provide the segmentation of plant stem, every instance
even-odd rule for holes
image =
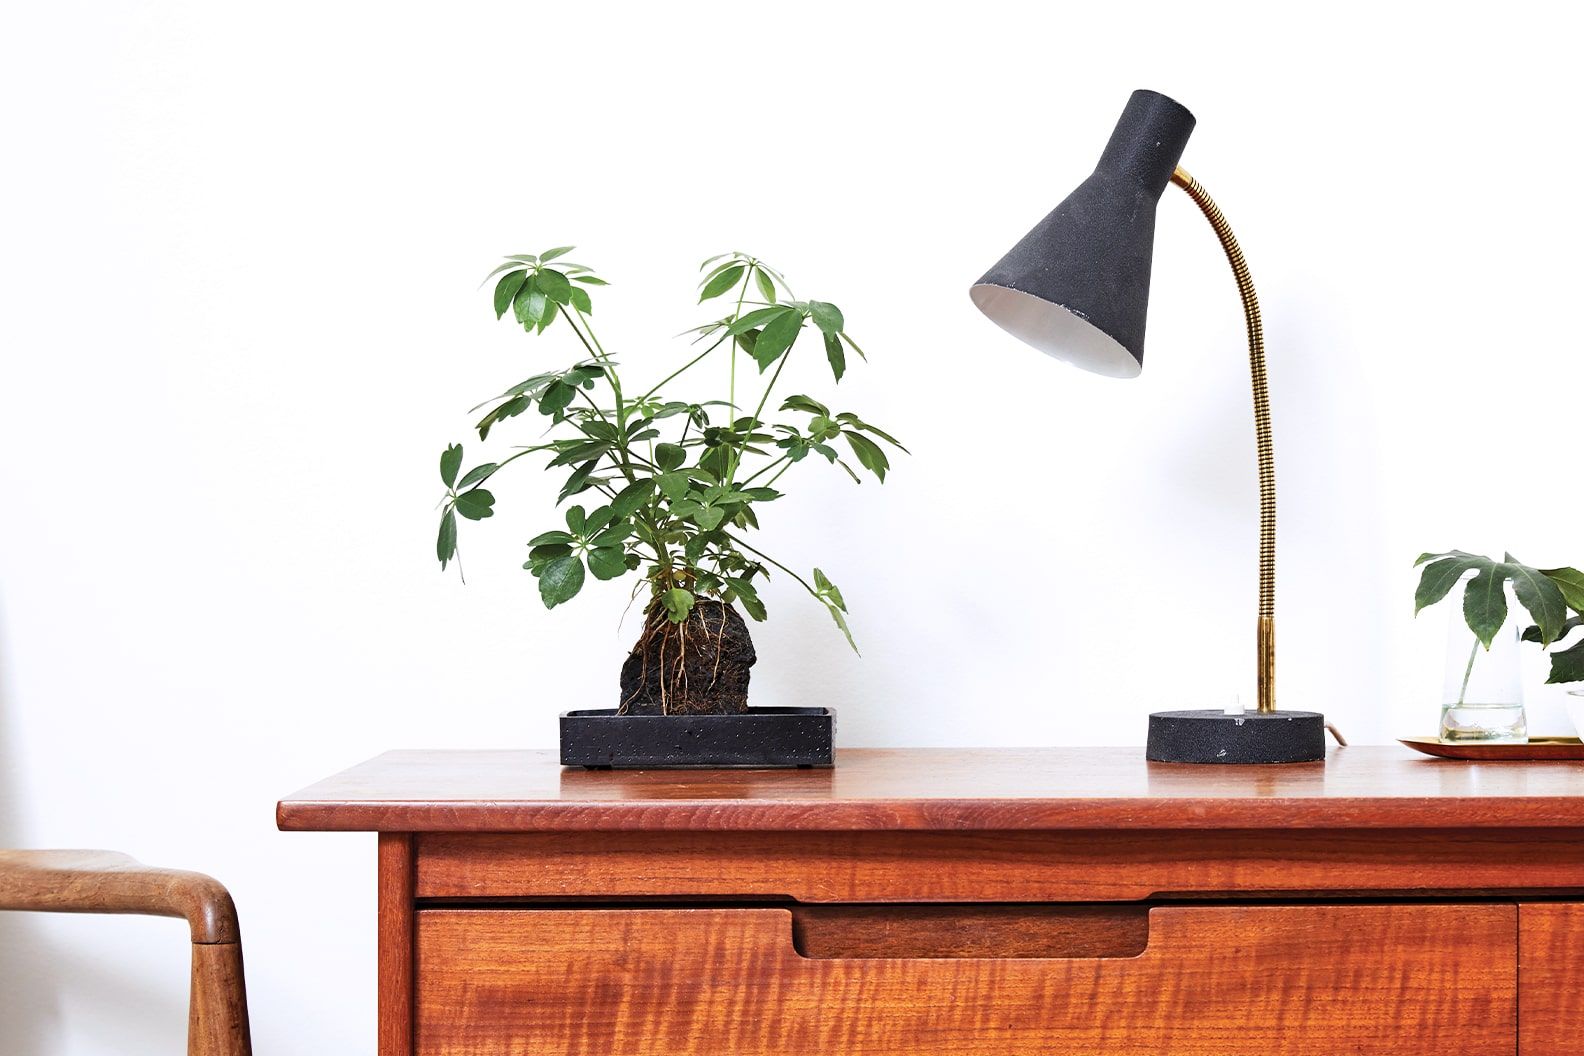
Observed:
[[[562,313],[570,327],[593,358],[601,363],[611,384],[616,404],[617,419],[619,426],[625,426],[626,412],[620,382],[613,365],[597,338],[590,322],[580,309],[573,308],[578,320],[582,322],[584,329],[579,328],[563,306]],[[587,330],[587,338],[583,330]]]
[[[735,398],[735,380],[738,343],[734,335],[730,342],[728,354],[730,363],[728,401],[734,414],[736,409]],[[733,325],[741,315],[744,299],[753,280],[756,262],[750,259],[744,271],[742,286],[732,318]]]
[[[736,545],[763,559],[778,569],[790,576],[801,585],[813,596],[818,598],[819,594],[809,583],[796,573],[779,562],[753,547],[734,535],[726,533],[728,538]]]
[[[790,455],[784,455],[779,458],[765,465],[741,482],[743,487],[746,487],[759,477],[784,462],[790,463]],[[781,470],[785,473],[785,467]],[[772,481],[766,483],[773,483],[774,477]],[[778,477],[779,473],[775,475]]]
[[[630,482],[637,483],[637,478],[632,466],[633,456],[629,448],[626,433],[627,405],[624,401],[620,382],[614,365],[600,343],[589,320],[579,309],[573,309],[587,331],[587,338],[573,321],[571,316],[567,315],[568,324],[591,355],[600,362],[611,385],[616,403],[617,449],[620,455],[619,468]],[[640,511],[636,513],[634,519],[649,529],[660,567],[667,577],[672,573],[669,548],[660,542],[661,534],[653,518]],[[656,469],[651,462],[649,469]]]
[[[636,402],[643,403],[667,384],[698,363],[716,349],[727,338],[723,336],[701,353],[662,380],[641,396]]]
[[[1471,678],[1472,670],[1481,643],[1476,635],[1471,649],[1461,686],[1458,701],[1459,707],[1464,704],[1469,683]]]
[[[766,386],[759,402],[750,421],[750,433],[756,428],[771,392],[775,386],[783,369],[790,357],[790,347],[780,358],[770,380]],[[730,486],[734,480],[736,471],[740,462],[741,448],[737,448],[733,450],[737,457],[733,459],[728,471],[726,484]]]
[[[770,487],[778,480],[780,476],[790,469],[794,463],[789,460],[784,466],[765,483],[764,487]]]

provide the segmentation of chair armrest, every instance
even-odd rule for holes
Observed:
[[[68,850],[24,851],[0,851],[0,910],[135,914],[177,917],[187,919],[194,944],[239,943],[240,933],[235,906],[226,888],[213,878],[194,872],[146,867],[129,856],[115,852]]]

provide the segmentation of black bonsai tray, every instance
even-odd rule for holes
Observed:
[[[807,768],[833,766],[834,711],[829,708],[795,707],[750,707],[743,714],[693,715],[617,714],[616,709],[571,710],[560,715],[560,759],[562,765],[599,769]]]

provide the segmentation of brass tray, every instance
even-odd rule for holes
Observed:
[[[1565,760],[1584,761],[1584,742],[1576,737],[1531,737],[1527,743],[1489,744],[1474,742],[1444,742],[1435,737],[1424,737],[1399,739],[1405,746],[1428,755],[1462,760],[1509,761],[1556,761]]]

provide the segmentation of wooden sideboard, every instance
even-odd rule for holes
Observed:
[[[842,750],[833,771],[590,772],[559,768],[551,751],[402,751],[387,753],[280,801],[281,829],[378,831],[379,1056],[957,1056],[1391,1054],[1559,1056],[1584,1052],[1584,764],[1463,764],[1381,747],[1333,748],[1325,765],[1202,767],[1145,763],[1140,749]]]

